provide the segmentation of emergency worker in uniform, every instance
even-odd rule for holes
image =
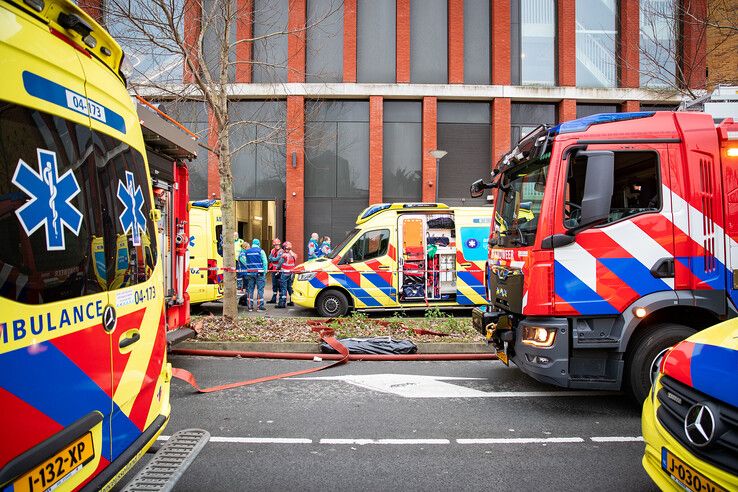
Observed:
[[[330,237],[328,236],[324,236],[322,243],[321,241],[320,250],[320,256],[326,256],[332,252],[331,241]]]
[[[243,249],[239,259],[239,262],[246,271],[245,277],[246,283],[246,292],[244,296],[249,311],[256,309],[260,311],[265,311],[264,298],[264,290],[268,265],[266,254],[260,246],[260,241],[254,238],[249,249]],[[254,296],[254,289],[256,289],[256,296]]]
[[[320,249],[319,241],[319,237],[318,233],[311,233],[311,237],[308,242],[308,260],[315,259],[319,256],[319,247]]]
[[[280,276],[279,283],[280,287],[277,308],[284,308],[288,293],[290,296],[290,300],[287,304],[289,307],[294,305],[291,298],[292,292],[293,271],[297,262],[297,256],[292,250],[292,244],[288,241],[283,242],[283,250],[279,259],[277,267],[280,271]]]
[[[242,272],[238,272],[240,268],[240,255],[243,249],[244,241],[239,237],[238,232],[234,231],[233,236],[234,244],[235,266],[237,271],[237,290],[245,289]]]
[[[271,273],[272,283],[272,298],[267,302],[271,304],[276,303],[279,290],[279,272],[277,265],[282,252],[282,246],[280,238],[274,238],[272,244],[272,249],[271,249],[268,257],[269,263],[268,268]]]

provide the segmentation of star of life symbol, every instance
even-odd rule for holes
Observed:
[[[45,228],[47,250],[54,251],[65,250],[65,228],[72,232],[75,236],[79,235],[83,217],[81,212],[70,202],[81,190],[71,169],[59,177],[58,172],[56,153],[48,150],[37,149],[38,173],[20,158],[11,182],[27,194],[31,199],[15,212],[28,237],[41,227]]]
[[[466,243],[467,247],[471,248],[472,249],[476,248],[478,246],[478,242],[476,239],[472,238],[469,238]]]
[[[119,220],[125,234],[132,232],[132,242],[134,246],[141,246],[141,232],[146,232],[146,219],[142,211],[144,200],[144,196],[140,186],[136,185],[133,173],[129,171],[125,171],[125,183],[121,180],[119,180],[117,192],[117,197],[124,206],[124,210],[119,216]]]

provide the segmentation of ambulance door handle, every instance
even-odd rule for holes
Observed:
[[[472,263],[468,262],[464,263],[461,263],[460,266],[463,267],[468,268],[466,267],[471,267],[472,265]]]
[[[378,269],[383,270],[390,270],[391,267],[389,266],[384,265],[380,265],[378,268]]]
[[[119,344],[119,348],[122,349],[127,347],[135,343],[140,340],[140,334],[138,331],[134,331],[126,336],[120,338]]]

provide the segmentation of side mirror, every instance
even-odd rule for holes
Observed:
[[[473,198],[479,198],[484,194],[484,190],[488,188],[488,184],[483,181],[483,179],[479,179],[471,184],[470,189],[470,196]]]
[[[614,186],[614,153],[610,151],[587,151],[577,153],[576,159],[587,158],[585,181],[581,210],[581,220],[578,229],[598,224],[606,220],[609,216]]]

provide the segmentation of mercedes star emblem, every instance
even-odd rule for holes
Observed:
[[[115,309],[112,305],[108,305],[104,308],[103,315],[103,326],[106,332],[110,333],[115,329],[117,322],[117,317]]]
[[[710,444],[714,437],[716,425],[715,419],[712,410],[706,405],[702,403],[698,403],[690,407],[685,417],[684,424],[685,433],[688,440],[694,445],[698,447],[704,447]]]

